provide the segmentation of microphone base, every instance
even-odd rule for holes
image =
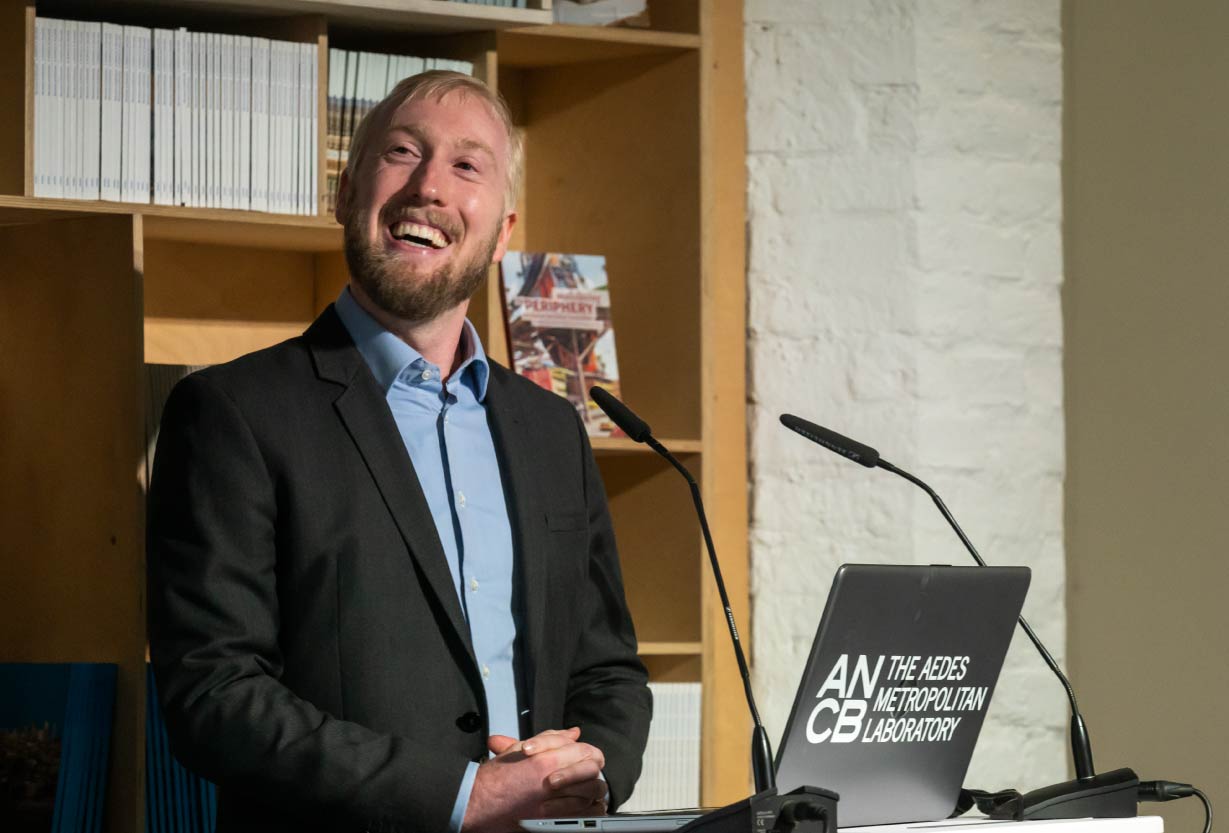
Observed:
[[[1136,817],[1139,779],[1135,772],[1127,767],[1083,779],[1076,779],[1034,790],[1006,803],[990,814],[990,818],[1018,820],[1039,819],[1112,818]]]
[[[821,788],[801,786],[783,795],[778,794],[775,788],[763,791],[740,801],[712,811],[695,819],[679,829],[676,833],[837,833],[837,793]]]

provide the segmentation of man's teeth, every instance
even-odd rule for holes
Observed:
[[[430,226],[406,222],[394,223],[391,229],[392,236],[397,239],[402,240],[424,246],[430,246],[437,249],[446,247],[449,243],[441,231]]]

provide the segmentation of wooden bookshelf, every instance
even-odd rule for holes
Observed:
[[[745,631],[749,625],[746,530],[743,84],[740,4],[717,0],[651,1],[652,30],[551,26],[545,4],[522,11],[439,0],[134,0],[113,4],[61,0],[0,0],[0,139],[0,273],[5,299],[0,325],[5,341],[1,518],[11,531],[0,563],[0,659],[113,661],[121,665],[108,817],[110,831],[144,829],[144,502],[136,469],[144,448],[142,362],[217,363],[297,334],[334,298],[346,279],[340,227],[329,217],[31,197],[33,15],[196,27],[314,42],[323,56],[330,46],[462,58],[505,94],[526,140],[525,186],[512,248],[602,253],[607,258],[624,396],[700,480],[736,615]],[[654,679],[704,682],[702,801],[708,806],[736,800],[749,793],[749,719],[687,486],[652,450],[624,438],[593,441],[606,484],[643,657]],[[470,312],[494,358],[507,360],[497,288],[493,281],[476,298]]]

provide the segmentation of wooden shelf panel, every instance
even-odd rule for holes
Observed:
[[[702,642],[697,641],[693,642],[641,642],[638,647],[638,653],[642,656],[698,656],[702,654]]]
[[[497,34],[499,61],[502,66],[523,68],[546,67],[615,59],[696,51],[700,49],[701,37],[695,34],[631,29],[553,25],[504,30]]]
[[[423,33],[453,33],[495,30],[509,27],[549,25],[554,17],[550,10],[509,8],[447,0],[181,0],[174,4],[176,16],[187,18],[192,16],[265,19],[290,16],[322,16],[331,24],[372,27],[393,31],[411,31]],[[99,14],[97,0],[39,0],[39,13],[48,16],[79,14],[84,13],[93,17]],[[126,0],[121,4],[115,4],[119,13],[145,19],[157,13],[165,13],[168,5],[165,0]]]
[[[255,212],[226,209],[213,209],[97,201],[7,196],[0,196],[0,225],[31,223],[55,219],[121,214],[142,216],[145,239],[311,252],[342,251],[342,229],[332,218]]]
[[[596,455],[643,454],[656,455],[654,451],[645,444],[637,443],[627,438],[591,438],[591,444]],[[676,453],[701,453],[703,446],[702,439],[658,439],[666,448]]]

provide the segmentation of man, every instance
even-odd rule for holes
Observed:
[[[505,105],[479,82],[457,73],[430,72],[404,81],[359,125],[340,186],[336,219],[344,225],[350,284],[302,337],[187,377],[166,404],[151,485],[148,532],[151,652],[174,750],[185,763],[219,785],[218,831],[326,829],[504,831],[524,817],[600,813],[626,799],[638,775],[651,708],[624,596],[604,492],[583,427],[568,403],[488,361],[466,313],[469,298],[506,247],[513,225],[521,151]]]

